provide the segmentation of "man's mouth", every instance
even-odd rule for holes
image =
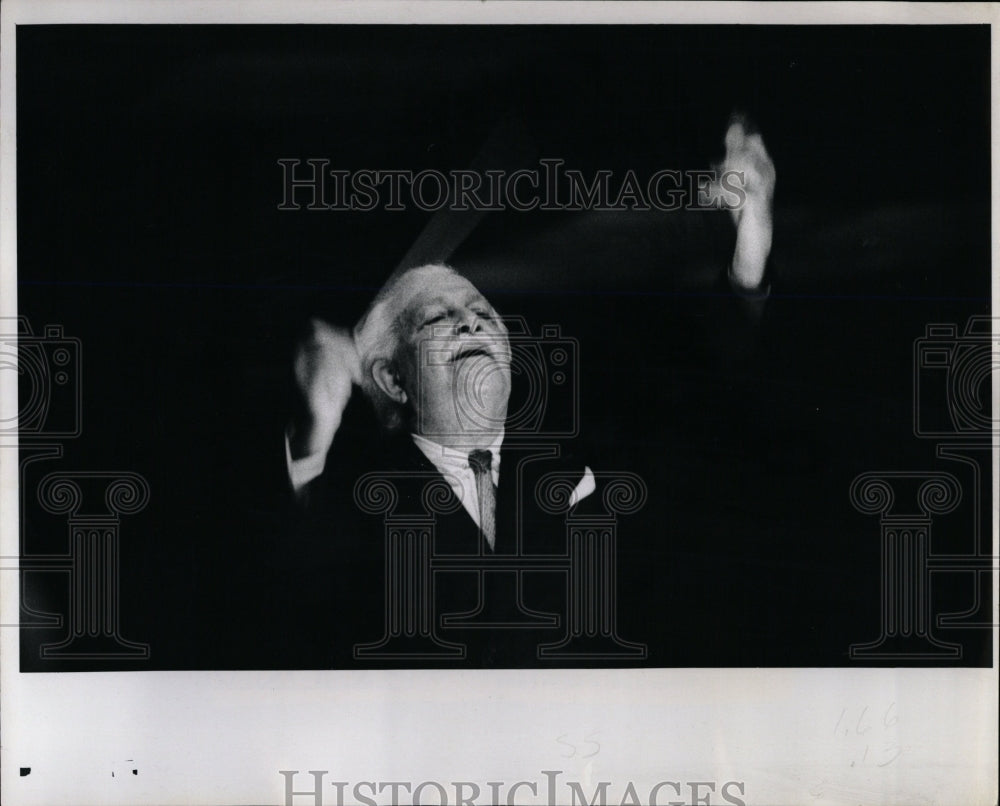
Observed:
[[[473,344],[461,348],[455,352],[452,358],[452,363],[476,356],[481,356],[493,359],[492,353],[484,345]]]

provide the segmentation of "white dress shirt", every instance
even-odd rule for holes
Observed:
[[[469,451],[463,451],[438,444],[418,434],[411,434],[414,443],[446,480],[466,511],[478,527],[480,523],[478,500],[475,478],[468,460]],[[326,459],[325,455],[318,454],[297,459],[292,459],[289,441],[286,434],[285,445],[288,474],[295,493],[324,472]],[[590,468],[585,466],[583,477],[577,485],[570,498],[569,507],[573,506],[596,489],[595,477]],[[491,472],[494,485],[499,486],[500,452],[505,433],[501,431],[495,440],[488,448],[492,456]]]
[[[469,463],[469,454],[472,449],[461,450],[441,445],[418,434],[411,434],[414,443],[443,476],[466,511],[477,525],[480,526],[479,502],[475,477]],[[492,455],[491,473],[494,486],[499,486],[500,450],[504,436],[502,429],[494,441],[487,449]]]

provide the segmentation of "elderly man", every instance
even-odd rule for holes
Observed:
[[[383,603],[371,593],[384,583],[376,524],[365,521],[350,493],[365,469],[393,472],[404,504],[419,503],[427,478],[444,479],[454,498],[454,506],[444,506],[435,519],[434,555],[565,555],[565,519],[535,504],[539,480],[557,475],[573,486],[564,501],[578,510],[594,501],[600,478],[574,450],[573,441],[524,441],[509,428],[512,347],[504,320],[471,282],[446,265],[432,264],[408,269],[390,278],[351,333],[315,319],[298,349],[294,369],[301,405],[286,432],[286,465],[299,512],[314,514],[309,527],[315,551],[300,548],[299,569],[326,561],[323,590],[303,591],[301,611],[328,612],[327,587],[338,600],[338,618],[329,620],[340,652],[377,636]],[[552,631],[559,623],[558,612],[565,610],[567,587],[550,575],[506,571],[435,575],[433,611],[450,627],[521,627]],[[771,246],[771,205],[776,174],[762,140],[737,121],[728,128],[723,170],[743,173],[745,202],[730,212],[736,228],[736,245],[728,273],[732,289],[752,306],[760,306],[767,294],[765,271]],[[340,425],[354,386],[361,388],[386,438],[345,451]],[[526,653],[509,652],[512,630],[493,630],[471,658],[480,665],[532,663],[536,646],[528,640]],[[363,466],[341,461],[343,455],[360,456]]]
[[[511,348],[505,324],[494,308],[468,280],[446,265],[426,265],[406,271],[386,284],[356,328],[353,339],[316,321],[309,346],[299,353],[296,370],[301,386],[328,406],[334,395],[349,396],[351,383],[361,385],[387,435],[386,452],[391,468],[435,469],[447,482],[490,552],[497,548],[496,501],[511,384]],[[325,459],[339,424],[340,404],[334,402],[327,410],[315,404],[310,408],[328,416],[313,417],[313,428],[292,427],[289,440],[289,457],[302,452],[299,436],[305,434],[305,459],[290,459],[291,479],[298,495],[310,495],[309,485],[325,468]],[[588,468],[582,468],[576,500],[594,490],[593,477]],[[473,537],[465,537],[465,547],[478,547]],[[350,381],[340,368],[350,367]]]
[[[415,267],[389,279],[351,335],[315,319],[295,361],[295,375],[304,405],[288,429],[287,454],[291,485],[301,498],[308,497],[310,483],[322,474],[353,385],[361,386],[388,432],[405,431],[421,454],[444,476],[490,548],[495,548],[494,504],[492,487],[497,485],[510,387],[510,348],[504,324],[494,308],[470,282],[445,265]],[[733,121],[726,134],[722,171],[742,174],[745,202],[729,211],[736,227],[736,245],[728,276],[734,291],[757,305],[766,297],[765,271],[771,247],[774,167],[759,134],[750,134],[741,119]],[[593,490],[589,468],[582,468],[576,500]]]

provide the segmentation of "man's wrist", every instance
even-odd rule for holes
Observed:
[[[296,461],[327,452],[340,425],[340,417],[320,428],[315,418],[296,415],[291,421],[286,429],[286,438],[291,454],[292,459]]]
[[[293,490],[298,494],[307,484],[324,473],[326,460],[326,451],[321,451],[308,455],[304,455],[294,458],[289,433],[286,429],[285,438],[286,468]]]
[[[770,260],[767,260],[758,282],[753,285],[748,285],[741,275],[736,271],[731,260],[727,272],[727,280],[733,292],[739,296],[750,299],[765,299],[769,296],[771,288],[770,277]]]

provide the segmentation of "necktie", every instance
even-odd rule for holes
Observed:
[[[469,455],[469,465],[472,470],[476,484],[480,521],[480,530],[491,550],[495,548],[495,525],[496,489],[493,484],[491,471],[492,461],[492,453],[487,450],[474,450]]]

